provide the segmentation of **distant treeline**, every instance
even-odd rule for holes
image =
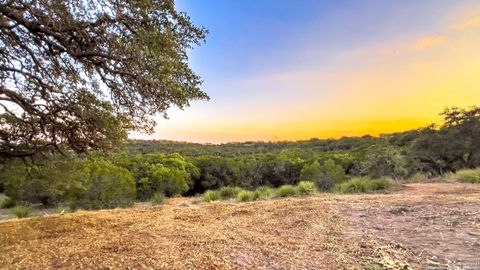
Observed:
[[[150,200],[155,194],[176,195],[191,195],[226,186],[235,186],[247,189],[254,189],[260,186],[294,185],[301,181],[314,181],[319,189],[327,191],[352,177],[363,176],[374,178],[387,177],[395,179],[405,179],[420,174],[429,177],[439,176],[445,173],[480,166],[480,107],[474,107],[467,109],[452,108],[443,111],[444,122],[438,126],[434,125],[416,130],[373,137],[369,136],[335,139],[316,139],[294,142],[250,142],[213,145],[164,141],[148,141],[132,140],[127,143],[123,152],[101,155],[62,157],[55,156],[29,165],[19,160],[3,164],[0,186],[8,196],[20,201],[39,202],[46,204],[69,202],[70,207],[101,208],[127,205],[134,200]]]
[[[440,125],[432,125],[414,130],[389,134],[384,134],[376,137],[368,135],[361,137],[345,137],[338,139],[312,139],[303,141],[259,142],[249,142],[218,144],[205,144],[158,140],[130,140],[126,145],[126,149],[129,154],[134,155],[153,153],[178,153],[187,157],[210,156],[237,158],[241,156],[270,155],[277,155],[282,152],[291,152],[308,162],[319,159],[332,158],[336,156],[348,156],[352,162],[344,162],[346,173],[357,173],[367,172],[360,169],[360,163],[365,161],[370,156],[375,153],[379,155],[384,152],[388,152],[390,156],[399,155],[405,164],[406,176],[419,172],[434,175],[439,175],[465,168],[472,168],[480,165],[480,108],[475,106],[468,109],[450,108],[441,113],[445,121]]]

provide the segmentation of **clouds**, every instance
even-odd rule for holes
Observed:
[[[480,19],[475,19],[475,8],[466,9],[461,1],[426,0],[419,4],[413,1],[390,1],[369,5],[359,1],[352,7],[345,2],[330,12],[333,7],[324,7],[322,18],[318,19],[317,15],[298,13],[307,18],[300,20],[291,18],[288,24],[281,24],[285,31],[275,32],[269,23],[278,19],[271,9],[266,9],[270,19],[260,26],[260,31],[253,26],[249,35],[238,35],[229,42],[241,42],[234,47],[236,54],[231,53],[232,47],[216,43],[219,39],[212,39],[196,56],[199,74],[205,74],[205,91],[211,94],[212,100],[207,103],[195,103],[185,111],[173,110],[170,119],[160,121],[157,133],[152,137],[203,142],[221,142],[251,140],[291,140],[373,134],[406,130],[426,125],[439,120],[438,114],[447,106],[467,106],[480,103],[480,30]],[[249,20],[250,12],[242,12],[242,19],[230,25],[229,31],[237,34],[236,25]],[[216,57],[201,56],[210,50]],[[208,25],[214,34],[216,21]],[[298,11],[307,7],[299,5]]]
[[[412,47],[417,50],[421,50],[429,48],[440,44],[444,42],[445,38],[442,36],[427,36],[421,38],[416,41],[415,42]]]
[[[480,18],[475,18],[462,22],[463,23],[454,24],[450,26],[450,29],[457,30],[461,30],[473,28],[478,27],[480,27]]]

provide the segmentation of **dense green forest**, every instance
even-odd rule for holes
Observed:
[[[480,167],[480,107],[473,107],[468,109],[450,108],[441,113],[445,121],[439,126],[434,125],[406,132],[382,135],[378,137],[369,136],[334,139],[315,139],[293,142],[254,142],[232,143],[216,145],[166,141],[152,141],[130,140],[119,149],[111,153],[91,153],[87,155],[67,154],[44,155],[40,158],[6,159],[2,165],[0,189],[13,200],[50,205],[65,203],[72,208],[97,209],[131,205],[135,200],[146,201],[158,194],[171,195],[192,195],[227,186],[234,186],[252,190],[261,186],[278,187],[284,185],[294,185],[302,181],[313,181],[320,190],[327,191],[353,177],[388,178],[403,180],[421,175],[426,178],[435,177],[462,169]]]

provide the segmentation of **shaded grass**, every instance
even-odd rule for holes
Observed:
[[[25,206],[18,206],[14,208],[12,212],[17,218],[25,218],[31,216],[33,212],[33,209],[29,207]]]
[[[167,200],[165,196],[162,192],[158,192],[154,194],[152,198],[152,203],[156,205],[158,205],[166,203]]]
[[[239,193],[243,191],[242,188],[238,187],[235,187],[230,186],[226,187],[223,187],[218,190],[221,199],[224,200],[235,198],[236,198]]]
[[[6,198],[4,199],[0,202],[0,208],[4,209],[5,208],[11,208],[17,205],[16,201],[10,198]]]

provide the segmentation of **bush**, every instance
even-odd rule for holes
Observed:
[[[314,182],[308,181],[302,181],[297,184],[298,193],[301,195],[308,195],[312,194],[316,192],[316,186]]]
[[[284,185],[275,190],[275,197],[287,197],[294,196],[298,194],[298,190],[297,187],[290,185]]]
[[[338,164],[336,164],[334,160],[328,158],[321,166],[318,160],[309,165],[304,166],[301,172],[300,179],[304,181],[313,181],[319,189],[324,191],[331,190],[335,185],[344,181],[347,177],[342,166]]]
[[[480,183],[480,168],[476,168],[478,169],[473,169],[461,170],[452,175],[446,177],[460,182],[469,183]]]
[[[391,188],[393,186],[393,182],[391,180],[383,178],[379,178],[381,179],[373,179],[369,181],[368,180],[368,185],[367,189],[370,191],[383,190]]]
[[[365,159],[359,164],[359,168],[360,174],[374,178],[385,177],[391,177],[395,179],[404,178],[408,173],[407,166],[407,162],[405,156],[401,154],[400,148],[390,145],[385,145],[379,144],[368,147],[370,148],[367,151]]]
[[[70,208],[75,209],[79,208],[88,209],[98,209],[122,207],[127,207],[133,204],[135,197],[135,181],[131,173],[126,169],[113,165],[110,161],[102,159],[96,159],[88,162],[86,168],[86,177],[81,185],[74,186],[70,191],[69,204]]]
[[[420,182],[428,182],[432,177],[431,175],[423,173],[418,172],[408,178],[408,181],[411,182],[415,183]]]
[[[262,187],[258,187],[255,191],[255,195],[256,199],[267,199],[271,198],[274,194],[274,190],[270,187],[266,186],[260,186]]]
[[[152,197],[152,203],[158,205],[166,203],[167,200],[165,196],[162,192],[159,192],[155,193]]]
[[[242,191],[242,189],[238,187],[223,187],[219,189],[220,196],[222,200],[228,200],[226,199],[236,198],[238,194]]]
[[[399,186],[399,184],[391,179],[383,178],[378,179],[360,178],[355,178],[347,182],[340,184],[336,187],[337,191],[341,193],[364,193],[373,191],[391,189]]]
[[[256,196],[254,192],[250,191],[242,190],[244,191],[239,192],[237,196],[237,199],[242,202],[251,201],[256,199]]]
[[[14,208],[12,212],[18,218],[25,218],[31,216],[32,212],[33,212],[32,208],[24,206],[18,206]]]
[[[220,200],[220,192],[215,190],[207,190],[204,194],[204,196],[203,197],[205,202],[208,202]]]
[[[347,182],[339,184],[336,189],[341,193],[364,193],[368,191],[368,179],[366,178],[354,178]]]
[[[114,158],[114,164],[129,170],[135,178],[136,184],[136,191],[137,199],[144,201],[151,200],[155,193],[160,192],[166,196],[181,195],[188,191],[193,184],[193,179],[198,178],[200,172],[198,168],[196,167],[184,157],[176,153],[170,154],[161,153],[140,155],[130,156],[126,153],[122,153]]]
[[[36,164],[26,164],[19,162],[9,162],[9,169],[2,172],[0,178],[5,178],[5,194],[9,197],[17,201],[23,201],[31,203],[41,203],[45,205],[54,205],[65,200],[67,196],[70,187],[79,183],[86,177],[83,173],[83,161],[77,158],[69,157],[47,157]]]
[[[6,198],[0,202],[0,208],[11,208],[15,206],[16,205],[16,201],[11,198]]]

